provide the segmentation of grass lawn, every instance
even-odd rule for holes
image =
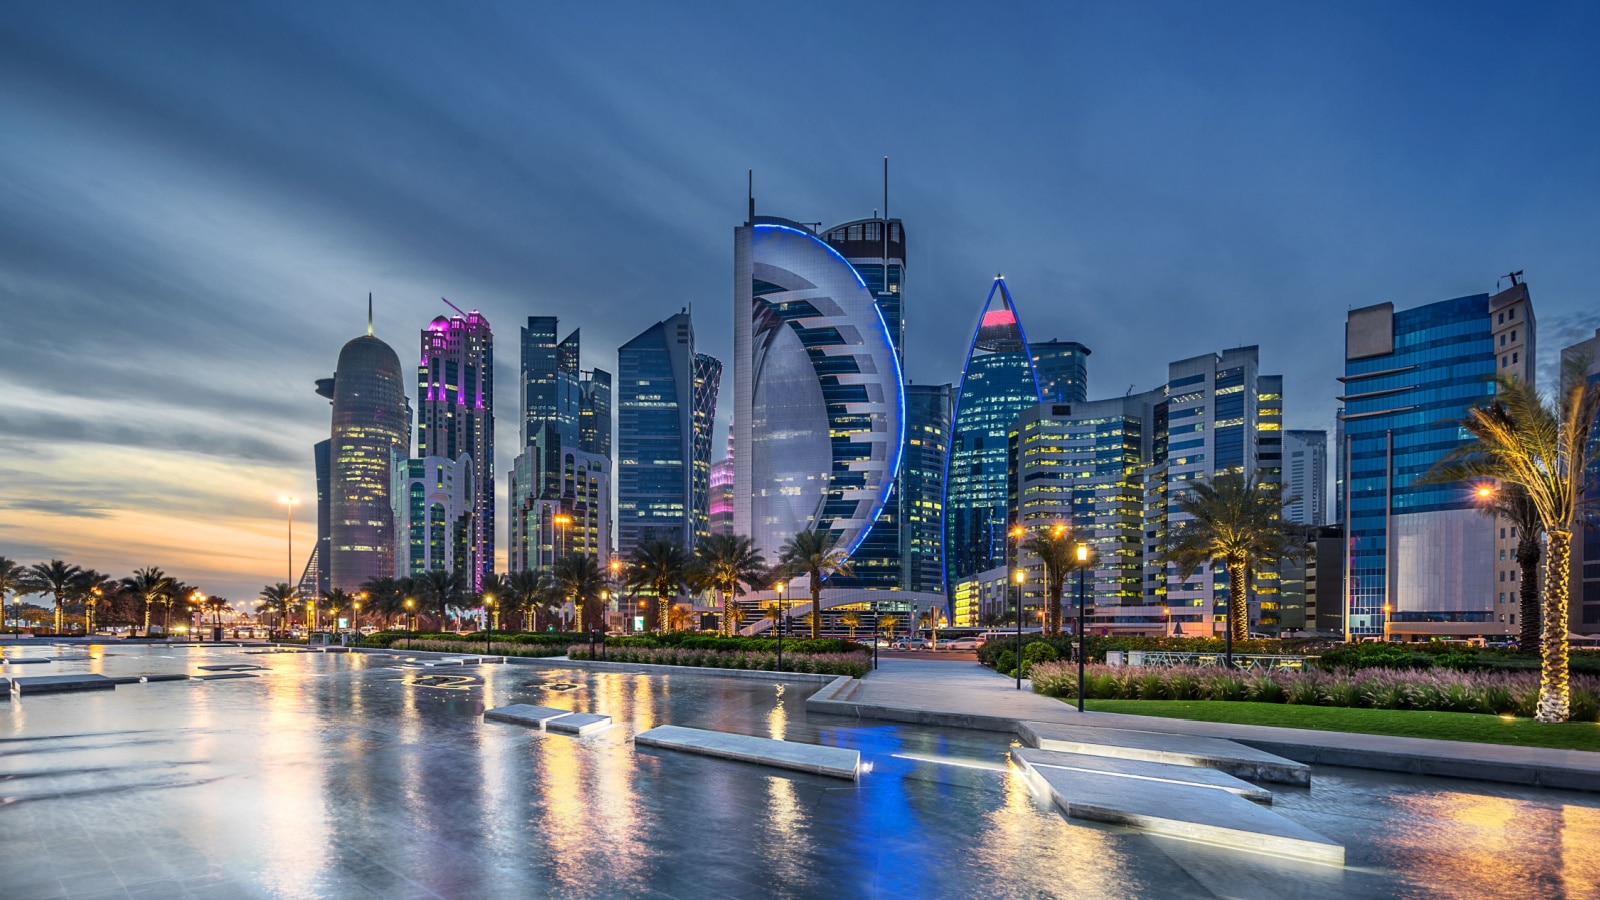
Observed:
[[[1090,700],[1085,705],[1094,711],[1243,724],[1568,749],[1600,751],[1600,723],[1582,722],[1548,725],[1526,718],[1507,719],[1481,714],[1309,706],[1271,703],[1215,701]]]

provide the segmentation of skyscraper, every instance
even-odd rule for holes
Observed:
[[[1399,311],[1390,302],[1353,310],[1347,316],[1341,448],[1349,565],[1346,572],[1347,634],[1391,639],[1497,635],[1516,632],[1518,568],[1514,558],[1515,540],[1506,523],[1482,516],[1470,484],[1418,484],[1420,477],[1452,450],[1470,440],[1458,424],[1470,408],[1491,402],[1497,372],[1530,381],[1534,376],[1535,322],[1525,284],[1494,295],[1478,294]],[[1496,550],[1508,550],[1506,561],[1496,560]]]
[[[556,338],[558,322],[556,317],[530,317],[521,331],[521,371],[523,406],[522,445],[530,445],[544,424],[553,423],[560,429],[562,436],[576,445],[579,439],[581,408],[581,389],[577,350],[578,332],[574,332],[558,345]]]
[[[436,456],[409,459],[400,467],[398,485],[392,499],[398,527],[395,577],[416,577],[430,571],[467,572],[472,570],[477,552],[474,543],[481,480],[476,477],[473,460],[468,452],[453,460]]]
[[[456,316],[437,316],[421,333],[421,358],[418,369],[417,454],[421,457],[437,457],[451,464],[463,455],[471,457],[473,484],[470,511],[470,557],[463,571],[471,572],[467,583],[477,590],[484,575],[494,572],[495,545],[493,338],[489,323],[476,309],[467,314],[458,310]]]
[[[1286,520],[1307,526],[1319,526],[1327,524],[1327,432],[1323,430],[1291,430],[1284,432],[1284,453],[1285,475],[1284,482],[1287,486],[1287,495],[1291,502],[1286,504],[1284,514]]]
[[[625,555],[646,542],[665,539],[690,552],[701,535],[709,532],[709,486],[711,433],[721,366],[715,358],[695,353],[693,324],[686,309],[649,327],[618,350],[617,406],[618,420],[617,444],[618,550]]]
[[[581,450],[610,459],[612,455],[612,375],[604,369],[580,371],[579,389],[579,444]]]
[[[315,444],[313,452],[317,487],[317,539],[300,580],[298,590],[301,597],[321,597],[330,589],[331,519],[331,441],[326,439]],[[318,379],[317,392],[331,400],[333,391],[333,379]]]
[[[904,393],[894,335],[861,273],[845,257],[801,223],[772,217],[756,217],[735,231],[734,318],[735,532],[751,536],[757,550],[773,560],[784,542],[802,530],[829,530],[848,553],[855,553],[883,512],[900,465],[904,433]]]
[[[1282,377],[1259,374],[1259,349],[1247,346],[1169,363],[1164,399],[1153,411],[1156,429],[1152,444],[1152,463],[1145,475],[1145,539],[1144,593],[1148,605],[1166,604],[1174,628],[1188,634],[1209,635],[1222,629],[1228,593],[1227,576],[1220,567],[1202,567],[1183,580],[1175,566],[1158,561],[1158,548],[1168,531],[1190,517],[1177,506],[1191,481],[1209,481],[1225,471],[1237,472],[1268,485],[1282,484]],[[1251,622],[1276,628],[1278,573],[1274,567],[1258,567],[1250,594]]]
[[[341,350],[331,387],[332,417],[330,474],[329,587],[354,592],[369,578],[393,576],[396,526],[391,505],[391,490],[397,466],[410,456],[411,411],[406,397],[404,376],[397,355],[387,344],[372,335],[370,304],[367,334],[347,342]]]
[[[1600,633],[1600,524],[1591,512],[1600,508],[1600,419],[1590,425],[1585,476],[1585,495],[1591,513],[1580,527],[1574,529],[1571,548],[1570,611],[1570,630],[1580,633]],[[1562,349],[1562,394],[1571,386],[1570,378],[1585,378],[1590,391],[1600,390],[1600,328],[1594,337]]]
[[[733,524],[734,490],[733,431],[730,423],[725,457],[712,465],[708,481],[710,498],[709,513],[709,530],[712,535],[734,535]]]
[[[899,478],[901,589],[909,591],[945,593],[943,555],[944,481],[947,462],[953,391],[952,384],[907,384],[906,389],[907,424],[904,454]]]
[[[1052,341],[1030,343],[1030,349],[1043,403],[1072,403],[1087,401],[1087,358],[1091,352],[1085,345],[1074,341],[1050,340]]]
[[[996,277],[985,301],[965,365],[954,408],[945,489],[944,560],[947,586],[967,577],[1006,564],[1008,533],[1008,433],[1020,413],[1040,403],[1040,394],[1029,348],[1009,291],[1002,277]]]
[[[904,338],[905,334],[904,297],[906,246],[903,225],[899,219],[874,218],[842,224],[826,231],[822,239],[845,258],[856,271],[872,296],[889,332],[897,359],[904,371]],[[852,572],[829,577],[830,587],[904,589],[907,572],[904,558],[903,513],[899,478],[892,485],[882,511],[866,536],[851,556]]]

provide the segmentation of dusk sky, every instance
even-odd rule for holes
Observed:
[[[0,16],[0,553],[27,564],[56,556],[117,575],[155,564],[211,592],[242,600],[286,576],[283,493],[309,500],[296,511],[294,576],[315,538],[312,445],[329,434],[329,404],[311,392],[348,339],[364,332],[367,292],[376,298],[376,331],[414,368],[420,329],[451,302],[483,311],[496,331],[499,489],[518,449],[518,326],[531,314],[583,329],[584,366],[616,370],[616,347],[655,321],[692,304],[700,349],[728,361],[718,448],[730,403],[733,228],[745,218],[746,169],[754,168],[757,212],[831,226],[882,206],[881,158],[891,157],[890,213],[907,223],[907,374],[918,382],[955,381],[991,277],[1004,272],[1030,337],[1074,339],[1089,345],[1091,398],[1160,384],[1169,360],[1259,343],[1263,372],[1285,374],[1287,427],[1332,429],[1346,309],[1390,300],[1400,308],[1495,289],[1498,275],[1525,270],[1545,359],[1600,327],[1600,6],[1339,5],[891,4],[354,4],[7,3]]]

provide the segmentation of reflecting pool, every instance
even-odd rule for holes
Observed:
[[[5,649],[8,656],[74,657],[7,669],[7,674],[247,674],[244,678],[122,685],[113,691],[22,697],[0,703],[0,896],[7,897],[787,897],[1600,897],[1600,800],[1590,795],[1318,768],[1311,789],[1276,790],[1278,811],[1348,846],[1346,868],[1298,863],[1068,820],[1032,794],[1008,761],[1009,738],[1000,734],[806,716],[803,699],[819,685],[687,674],[644,675],[527,665],[419,669],[390,657],[192,646]],[[664,723],[859,748],[870,768],[858,784],[631,745],[632,734]],[[480,719],[484,707],[528,703],[611,714],[618,727],[579,739]]]

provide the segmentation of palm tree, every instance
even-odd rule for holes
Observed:
[[[1475,477],[1491,477],[1523,489],[1537,511],[1548,541],[1542,617],[1541,680],[1537,720],[1549,723],[1566,721],[1571,710],[1567,643],[1571,538],[1584,513],[1585,467],[1588,461],[1588,444],[1600,410],[1600,391],[1589,386],[1585,373],[1589,360],[1564,359],[1561,390],[1554,402],[1546,401],[1532,384],[1501,375],[1496,378],[1496,399],[1490,404],[1469,410],[1461,425],[1475,440],[1448,454],[1430,474],[1453,480]]]
[[[376,576],[366,580],[361,586],[361,592],[366,595],[366,609],[380,618],[386,626],[397,616],[404,612],[404,601],[411,593],[413,589],[408,579],[399,579],[387,576]]]
[[[151,566],[137,569],[133,575],[124,579],[123,583],[131,593],[137,597],[142,604],[143,633],[148,637],[150,627],[151,611],[154,605],[171,596],[174,585],[173,579],[168,576],[159,568]]]
[[[322,594],[324,608],[336,625],[339,613],[352,610],[356,599],[355,596],[339,588],[334,588]]]
[[[1192,517],[1171,528],[1157,553],[1160,561],[1176,565],[1182,580],[1187,580],[1201,567],[1220,560],[1229,578],[1228,633],[1231,640],[1245,640],[1248,626],[1247,589],[1252,564],[1276,562],[1295,555],[1291,529],[1282,518],[1283,487],[1257,482],[1255,472],[1247,477],[1232,471],[1219,474],[1209,482],[1195,482],[1173,501],[1178,510]]]
[[[14,633],[20,634],[20,600],[27,577],[27,570],[17,563],[5,557],[0,557],[0,616],[2,616],[7,595],[18,600],[14,614]]]
[[[820,595],[824,580],[835,573],[849,575],[853,572],[846,550],[839,545],[838,537],[829,530],[809,530],[797,533],[787,540],[780,549],[779,567],[791,576],[807,575],[813,613],[820,611]],[[820,638],[820,620],[813,617],[810,637],[814,639]]]
[[[64,629],[65,605],[68,599],[76,599],[78,591],[82,588],[85,570],[57,559],[48,562],[35,564],[29,568],[25,585],[21,590],[25,593],[53,596],[55,603],[54,629],[57,635]]]
[[[277,617],[277,627],[281,629],[295,604],[297,596],[296,588],[288,583],[276,583],[264,587],[258,596],[262,603],[262,609],[273,614]]]
[[[604,630],[603,619],[599,607],[599,596],[606,583],[595,557],[585,553],[574,553],[557,560],[554,569],[554,578],[562,597],[571,599],[581,615],[581,626],[583,630]]]
[[[231,611],[231,604],[226,598],[218,597],[208,597],[202,604],[202,609],[212,614],[214,625],[219,628],[222,626],[221,613]]]
[[[424,573],[417,581],[417,593],[421,595],[420,600],[431,601],[438,613],[440,630],[445,628],[448,607],[462,605],[466,596],[465,581],[460,571],[448,572],[436,569]]]
[[[877,627],[880,632],[886,633],[892,642],[894,631],[900,621],[898,617],[893,615],[880,616],[877,620]]]
[[[1080,542],[1071,529],[1062,524],[1056,524],[1046,531],[1028,536],[1022,546],[1023,550],[1038,557],[1044,565],[1047,608],[1044,630],[1046,636],[1060,635],[1062,616],[1061,598],[1065,581],[1069,573],[1081,566],[1076,556],[1076,545]]]
[[[663,540],[645,542],[634,549],[629,558],[629,587],[639,590],[653,592],[658,601],[657,622],[659,628],[665,629],[669,617],[667,613],[686,580],[688,561],[681,548],[675,543]]]
[[[689,580],[700,589],[717,589],[721,595],[722,618],[721,629],[724,635],[732,635],[736,626],[734,600],[736,595],[743,593],[742,586],[753,588],[769,580],[765,560],[754,548],[752,538],[742,535],[713,535],[703,539],[696,548]]]
[[[849,639],[854,642],[856,629],[862,624],[859,616],[855,611],[850,611],[839,617],[839,623],[843,625],[848,629],[849,635]]]
[[[509,597],[506,578],[497,573],[489,572],[481,577],[478,589],[474,595],[476,602],[484,608],[484,628],[491,631],[496,630],[498,623],[498,610],[504,607]]]
[[[552,611],[557,595],[553,577],[546,571],[529,569],[512,572],[507,577],[503,588],[505,608],[520,610],[525,618],[524,628],[529,631],[536,631],[538,627],[537,615]]]

